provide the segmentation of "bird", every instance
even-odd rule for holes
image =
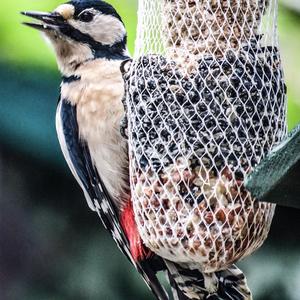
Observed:
[[[223,272],[219,272],[214,278],[215,284],[214,292],[207,291],[207,280],[200,271],[189,269],[156,255],[145,246],[138,232],[134,214],[130,191],[128,152],[128,142],[123,137],[120,128],[120,123],[124,115],[123,99],[125,91],[121,70],[124,62],[131,60],[127,47],[127,32],[122,19],[113,6],[101,0],[74,0],[60,5],[52,12],[25,11],[21,13],[37,21],[22,23],[40,31],[53,47],[62,79],[56,115],[56,131],[63,155],[73,175],[82,189],[89,207],[98,214],[104,226],[114,239],[120,249],[141,275],[157,299],[168,300],[169,296],[157,275],[160,271],[166,272],[175,300],[202,299],[246,299],[242,288],[241,292],[238,287],[246,285],[244,276],[235,266]],[[200,291],[201,299],[195,291],[195,283]]]
[[[121,76],[120,67],[121,62],[129,58],[127,47],[127,33],[122,19],[111,5],[103,1],[88,0],[84,1],[76,0],[59,5],[52,13],[27,11],[21,13],[40,22],[24,22],[24,24],[40,31],[53,47],[56,55],[58,67],[62,75],[62,81],[56,115],[56,126],[58,138],[65,159],[72,173],[83,191],[89,207],[99,215],[103,224],[115,240],[120,249],[135,266],[149,285],[158,299],[167,299],[166,293],[156,279],[155,262],[151,262],[150,252],[144,248],[136,229],[130,198],[128,169],[127,142],[120,136],[119,123],[123,113],[122,99],[124,92],[123,80]]]

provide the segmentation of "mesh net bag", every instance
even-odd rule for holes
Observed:
[[[224,269],[236,261],[257,249],[267,237],[274,211],[274,205],[255,201],[243,185],[244,178],[286,134],[286,91],[281,64],[276,27],[277,0],[140,0],[136,55],[124,77],[126,85],[126,104],[127,108],[132,198],[139,232],[145,244],[158,255],[175,262],[198,264],[203,272],[212,272]]]

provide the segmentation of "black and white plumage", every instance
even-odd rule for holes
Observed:
[[[58,7],[53,13],[26,12],[22,14],[38,19],[42,23],[24,23],[34,28],[41,30],[54,47],[59,68],[62,74],[61,93],[57,108],[56,121],[57,132],[62,151],[70,169],[83,191],[90,208],[97,212],[103,224],[113,237],[120,249],[135,266],[158,299],[167,300],[168,296],[157,279],[156,275],[157,271],[163,268],[163,261],[158,258],[152,257],[137,260],[133,255],[129,239],[120,220],[123,210],[126,206],[125,202],[130,200],[127,169],[127,146],[119,132],[119,123],[123,113],[123,109],[121,101],[123,94],[123,82],[119,68],[121,62],[128,57],[126,45],[126,32],[122,20],[113,7],[102,1],[71,1]]]
[[[128,259],[133,263],[157,297],[159,299],[167,299],[164,291],[158,281],[154,270],[150,267],[148,262],[136,262],[132,257],[127,238],[123,231],[118,220],[118,214],[116,208],[111,199],[92,161],[87,144],[79,139],[78,125],[76,118],[76,107],[72,106],[66,99],[60,99],[57,110],[56,119],[56,124],[59,141],[65,158],[74,176],[84,192],[86,198],[91,209],[96,210],[103,224],[113,237],[119,248]]]
[[[53,13],[26,12],[22,14],[38,19],[42,23],[24,23],[43,32],[54,48],[59,68],[62,74],[61,93],[57,108],[56,121],[57,132],[62,151],[70,169],[84,193],[90,208],[97,212],[103,224],[112,236],[120,249],[134,265],[151,289],[156,298],[160,300],[169,300],[168,296],[157,277],[157,272],[166,271],[169,278],[175,300],[184,300],[193,299],[193,292],[194,286],[199,284],[199,278],[193,278],[194,272],[183,267],[177,268],[174,263],[165,261],[152,253],[142,245],[141,239],[137,234],[131,203],[128,171],[127,142],[121,136],[119,129],[119,124],[123,114],[123,106],[121,101],[124,93],[124,85],[120,70],[121,62],[129,58],[126,46],[126,32],[123,22],[113,7],[103,1],[85,0],[87,1],[75,0],[59,6]],[[244,298],[225,298],[224,299],[244,300]],[[181,277],[182,272],[191,276]]]
[[[70,169],[83,191],[89,206],[92,210],[97,212],[104,226],[110,233],[125,256],[132,262],[156,297],[161,300],[167,300],[168,296],[156,276],[157,271],[165,268],[163,261],[157,257],[136,257],[133,253],[130,238],[121,223],[122,213],[126,211],[127,203],[130,199],[128,178],[127,143],[121,137],[119,130],[119,123],[123,113],[123,109],[121,100],[124,92],[123,83],[120,71],[120,64],[123,60],[128,58],[126,43],[127,36],[122,20],[113,7],[102,1],[72,1],[59,6],[53,13],[25,12],[23,14],[41,21],[40,23],[24,23],[41,31],[53,46],[56,54],[58,65],[62,75],[61,93],[57,107],[56,122],[57,132],[62,151]]]
[[[189,265],[169,263],[167,261],[167,266],[170,278],[172,278],[171,284],[174,283],[173,289],[178,289],[179,287],[181,293],[188,296],[188,299],[199,300],[199,299],[204,300],[234,300],[251,299],[251,293],[247,285],[247,282],[245,277],[241,270],[234,265],[224,271],[208,274],[201,273],[196,265],[195,269],[191,269]]]

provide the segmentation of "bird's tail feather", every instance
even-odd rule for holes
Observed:
[[[190,300],[182,291],[179,287],[177,283],[174,278],[174,276],[169,272],[171,271],[166,271],[167,273],[167,278],[171,287],[172,292],[173,296],[173,300]]]
[[[225,270],[214,273],[209,273],[205,274],[196,269],[192,269],[190,266],[183,264],[176,264],[172,262],[166,261],[166,265],[168,269],[168,274],[174,297],[174,300],[252,300],[252,296],[245,277],[241,270],[234,265]]]

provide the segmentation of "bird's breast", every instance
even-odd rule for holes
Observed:
[[[81,79],[66,86],[62,86],[62,96],[69,100],[77,109],[77,119],[80,138],[84,140],[88,145],[92,159],[102,180],[111,196],[120,204],[128,187],[128,170],[127,143],[121,136],[119,128],[121,119],[124,112],[122,103],[122,99],[124,92],[124,86],[119,67],[119,63],[113,63],[107,64],[100,64],[92,66],[87,66],[77,74]]]

